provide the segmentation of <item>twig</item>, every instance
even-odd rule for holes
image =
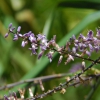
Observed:
[[[62,74],[58,74],[46,76],[36,78],[30,79],[25,80],[17,82],[10,84],[0,87],[0,90],[11,88],[18,85],[25,83],[32,82],[34,82],[34,85],[38,84],[38,80],[42,80],[42,82],[50,80],[57,78],[59,78],[63,77],[67,75],[71,75],[71,73],[67,74],[69,73],[64,73]]]
[[[53,90],[47,90],[49,91],[42,93],[44,94],[36,95],[35,96],[35,97],[23,99],[26,100],[38,100],[36,99],[47,97],[45,96],[50,95],[57,92],[57,91],[61,91],[61,93],[63,93],[62,90],[72,86],[75,86],[81,83],[81,81],[76,81],[78,82],[74,82],[70,84],[66,85],[65,86],[64,88],[64,84],[60,84],[59,86],[52,89]],[[89,76],[89,77],[84,79],[84,82],[90,81],[92,79],[100,76],[100,74],[98,75],[93,76]]]
[[[80,59],[89,61],[94,62],[94,60],[89,58],[87,58],[73,54],[68,52],[68,53],[64,50],[62,50],[61,53],[64,54],[69,54],[73,56],[74,57],[80,58]],[[51,49],[55,51],[58,52],[55,48],[54,48]],[[100,64],[100,61],[95,62],[99,64]]]
[[[47,92],[40,95],[36,95],[34,98],[30,99],[25,99],[28,100],[34,100],[45,97],[45,96],[53,93],[57,91],[59,91],[63,88],[61,87],[68,86],[70,82],[71,82],[77,78],[78,78],[85,72],[97,63],[100,59],[100,56],[98,59],[93,62],[90,66],[84,69],[84,70],[73,77],[68,81],[64,82],[66,83],[60,84],[60,85],[56,87],[51,90],[47,91]],[[77,84],[78,83],[74,83],[73,86]],[[87,79],[85,80],[90,80],[91,78]],[[82,81],[78,82],[79,83]],[[83,81],[84,81],[84,80],[83,79]]]
[[[86,68],[81,72],[76,75],[64,83],[59,85],[60,86],[55,87],[51,90],[47,90],[49,91],[42,93],[44,94],[36,95],[33,97],[25,99],[23,100],[36,100],[40,98],[42,98],[46,96],[61,90],[61,91],[65,92],[66,91],[65,88],[67,88],[69,86],[74,86],[80,83],[84,83],[84,82],[93,78],[95,77],[92,77],[97,75],[89,76],[88,78],[84,79],[83,80],[80,76],[85,72],[96,64],[100,59],[100,56],[98,59],[94,61],[91,65]],[[72,81],[76,80],[75,81],[77,82],[70,84]],[[78,81],[78,83],[76,79],[80,80]],[[98,77],[100,75],[99,73]],[[10,99],[9,98],[9,100],[10,100]]]

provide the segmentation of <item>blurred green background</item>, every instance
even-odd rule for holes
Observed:
[[[68,64],[69,65],[64,65],[64,60],[57,68],[58,59],[59,55],[55,54],[53,58],[54,58],[52,63],[50,63],[48,59],[45,55],[39,60],[38,61],[37,56],[30,56],[31,52],[31,51],[28,50],[29,45],[24,48],[21,47],[21,40],[15,42],[11,40],[14,38],[10,35],[6,40],[4,36],[7,31],[9,23],[13,23],[14,26],[21,26],[22,28],[21,33],[25,33],[29,31],[31,31],[35,34],[41,33],[46,34],[48,39],[51,39],[55,34],[57,37],[57,43],[61,46],[65,45],[68,40],[73,34],[78,35],[82,32],[85,36],[87,34],[88,30],[92,29],[96,35],[96,30],[100,25],[100,1],[98,0],[0,0],[0,86],[1,86],[21,80],[30,79],[30,78],[43,76],[56,74],[61,73],[67,73],[71,67],[73,65],[81,61],[80,59],[76,59],[75,61]],[[59,92],[50,96],[42,99],[45,100],[84,100],[84,99],[91,89],[91,85],[80,85],[78,88],[70,87],[65,91],[67,91],[64,95]],[[65,81],[64,77],[61,79],[51,80],[47,82],[43,83],[45,87],[45,90],[51,89],[55,86],[60,85],[58,84]],[[2,98],[4,94],[8,94],[9,92],[16,91],[20,88],[24,88],[27,84],[22,84],[12,89],[0,91],[0,98]],[[91,100],[100,100],[100,94],[99,96],[100,88],[99,86],[98,88],[95,92]],[[34,87],[34,93],[42,93],[39,86],[31,86]],[[97,56],[93,56],[94,59]],[[87,62],[87,65],[89,65],[89,62]],[[28,98],[28,94],[26,94],[27,96]]]

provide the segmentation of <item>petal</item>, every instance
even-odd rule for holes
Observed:
[[[45,51],[41,51],[38,56],[38,58],[39,60],[42,56],[44,52]]]
[[[18,26],[17,31],[19,33],[21,29],[21,26]]]
[[[100,38],[100,29],[97,29],[97,35],[96,33],[97,38]]]
[[[10,29],[12,27],[12,23],[10,23],[9,26]]]
[[[24,47],[25,47],[25,41],[22,41],[22,42],[21,46]]]
[[[87,35],[88,38],[93,38],[93,32],[94,31],[90,30]]]
[[[9,34],[7,32],[4,37],[7,38]]]

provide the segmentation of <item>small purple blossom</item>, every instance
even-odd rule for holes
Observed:
[[[94,31],[90,30],[87,35],[87,40],[92,40],[93,38],[93,32]]]
[[[97,29],[97,32],[96,37],[100,39],[100,29]]]
[[[74,53],[76,53],[76,48],[74,46],[72,49],[73,54]]]
[[[19,33],[21,29],[21,26],[18,26],[17,31]]]
[[[37,43],[36,38],[34,34],[31,34],[29,37],[30,42],[31,42],[34,43],[32,42],[36,43],[36,41]]]
[[[9,30],[12,26],[12,23],[9,24]]]
[[[40,40],[46,39],[46,36],[41,34],[38,34],[37,37],[37,41],[41,41]]]
[[[55,46],[56,43],[54,39],[51,39],[48,43],[47,45],[51,46],[49,45]]]
[[[41,51],[38,55],[38,59],[40,59],[42,56],[44,52],[45,51]]]
[[[32,47],[28,49],[32,50],[32,54],[36,54],[35,55],[37,54],[36,49],[38,49],[36,44],[32,43],[31,45]]]
[[[10,33],[6,33],[4,37],[7,38],[9,34]]]
[[[100,47],[98,46],[94,46],[94,49],[97,53],[100,49]]]
[[[32,33],[32,31],[28,31],[30,32],[23,34],[23,38],[28,38]]]
[[[40,44],[40,47],[42,51],[47,50],[47,46],[46,46],[42,44]]]
[[[89,56],[91,56],[91,53],[88,51],[86,51],[86,54]]]
[[[82,40],[80,39],[85,40],[86,40],[86,37],[81,34],[80,33],[78,40]]]
[[[51,63],[52,61],[53,53],[55,52],[51,51],[48,51],[50,52],[46,54],[46,55],[50,61]]]
[[[18,40],[18,35],[16,34],[14,34],[14,38],[13,39],[14,41]]]
[[[24,47],[25,47],[25,41],[22,41],[22,42],[21,46]]]
[[[15,27],[13,27],[8,30],[11,32],[13,32],[15,29]]]
[[[93,46],[90,44],[89,45],[90,52],[93,52],[94,50]]]
[[[24,36],[22,34],[18,34],[18,36],[22,38]]]

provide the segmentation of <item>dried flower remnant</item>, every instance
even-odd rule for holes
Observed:
[[[82,70],[86,69],[85,68],[85,61],[82,61]]]
[[[59,58],[58,65],[62,62],[63,57],[62,54]]]
[[[63,87],[60,92],[60,93],[65,94],[66,91]]]
[[[19,89],[19,91],[21,99],[24,99],[25,90],[23,90]]]
[[[52,58],[54,53],[53,51],[48,51],[50,52],[46,55],[50,61],[51,62],[52,62]]]
[[[31,89],[29,87],[29,91],[30,97],[33,97],[34,96]]]
[[[42,91],[44,91],[45,90],[43,85],[42,80],[39,80],[39,84]]]

